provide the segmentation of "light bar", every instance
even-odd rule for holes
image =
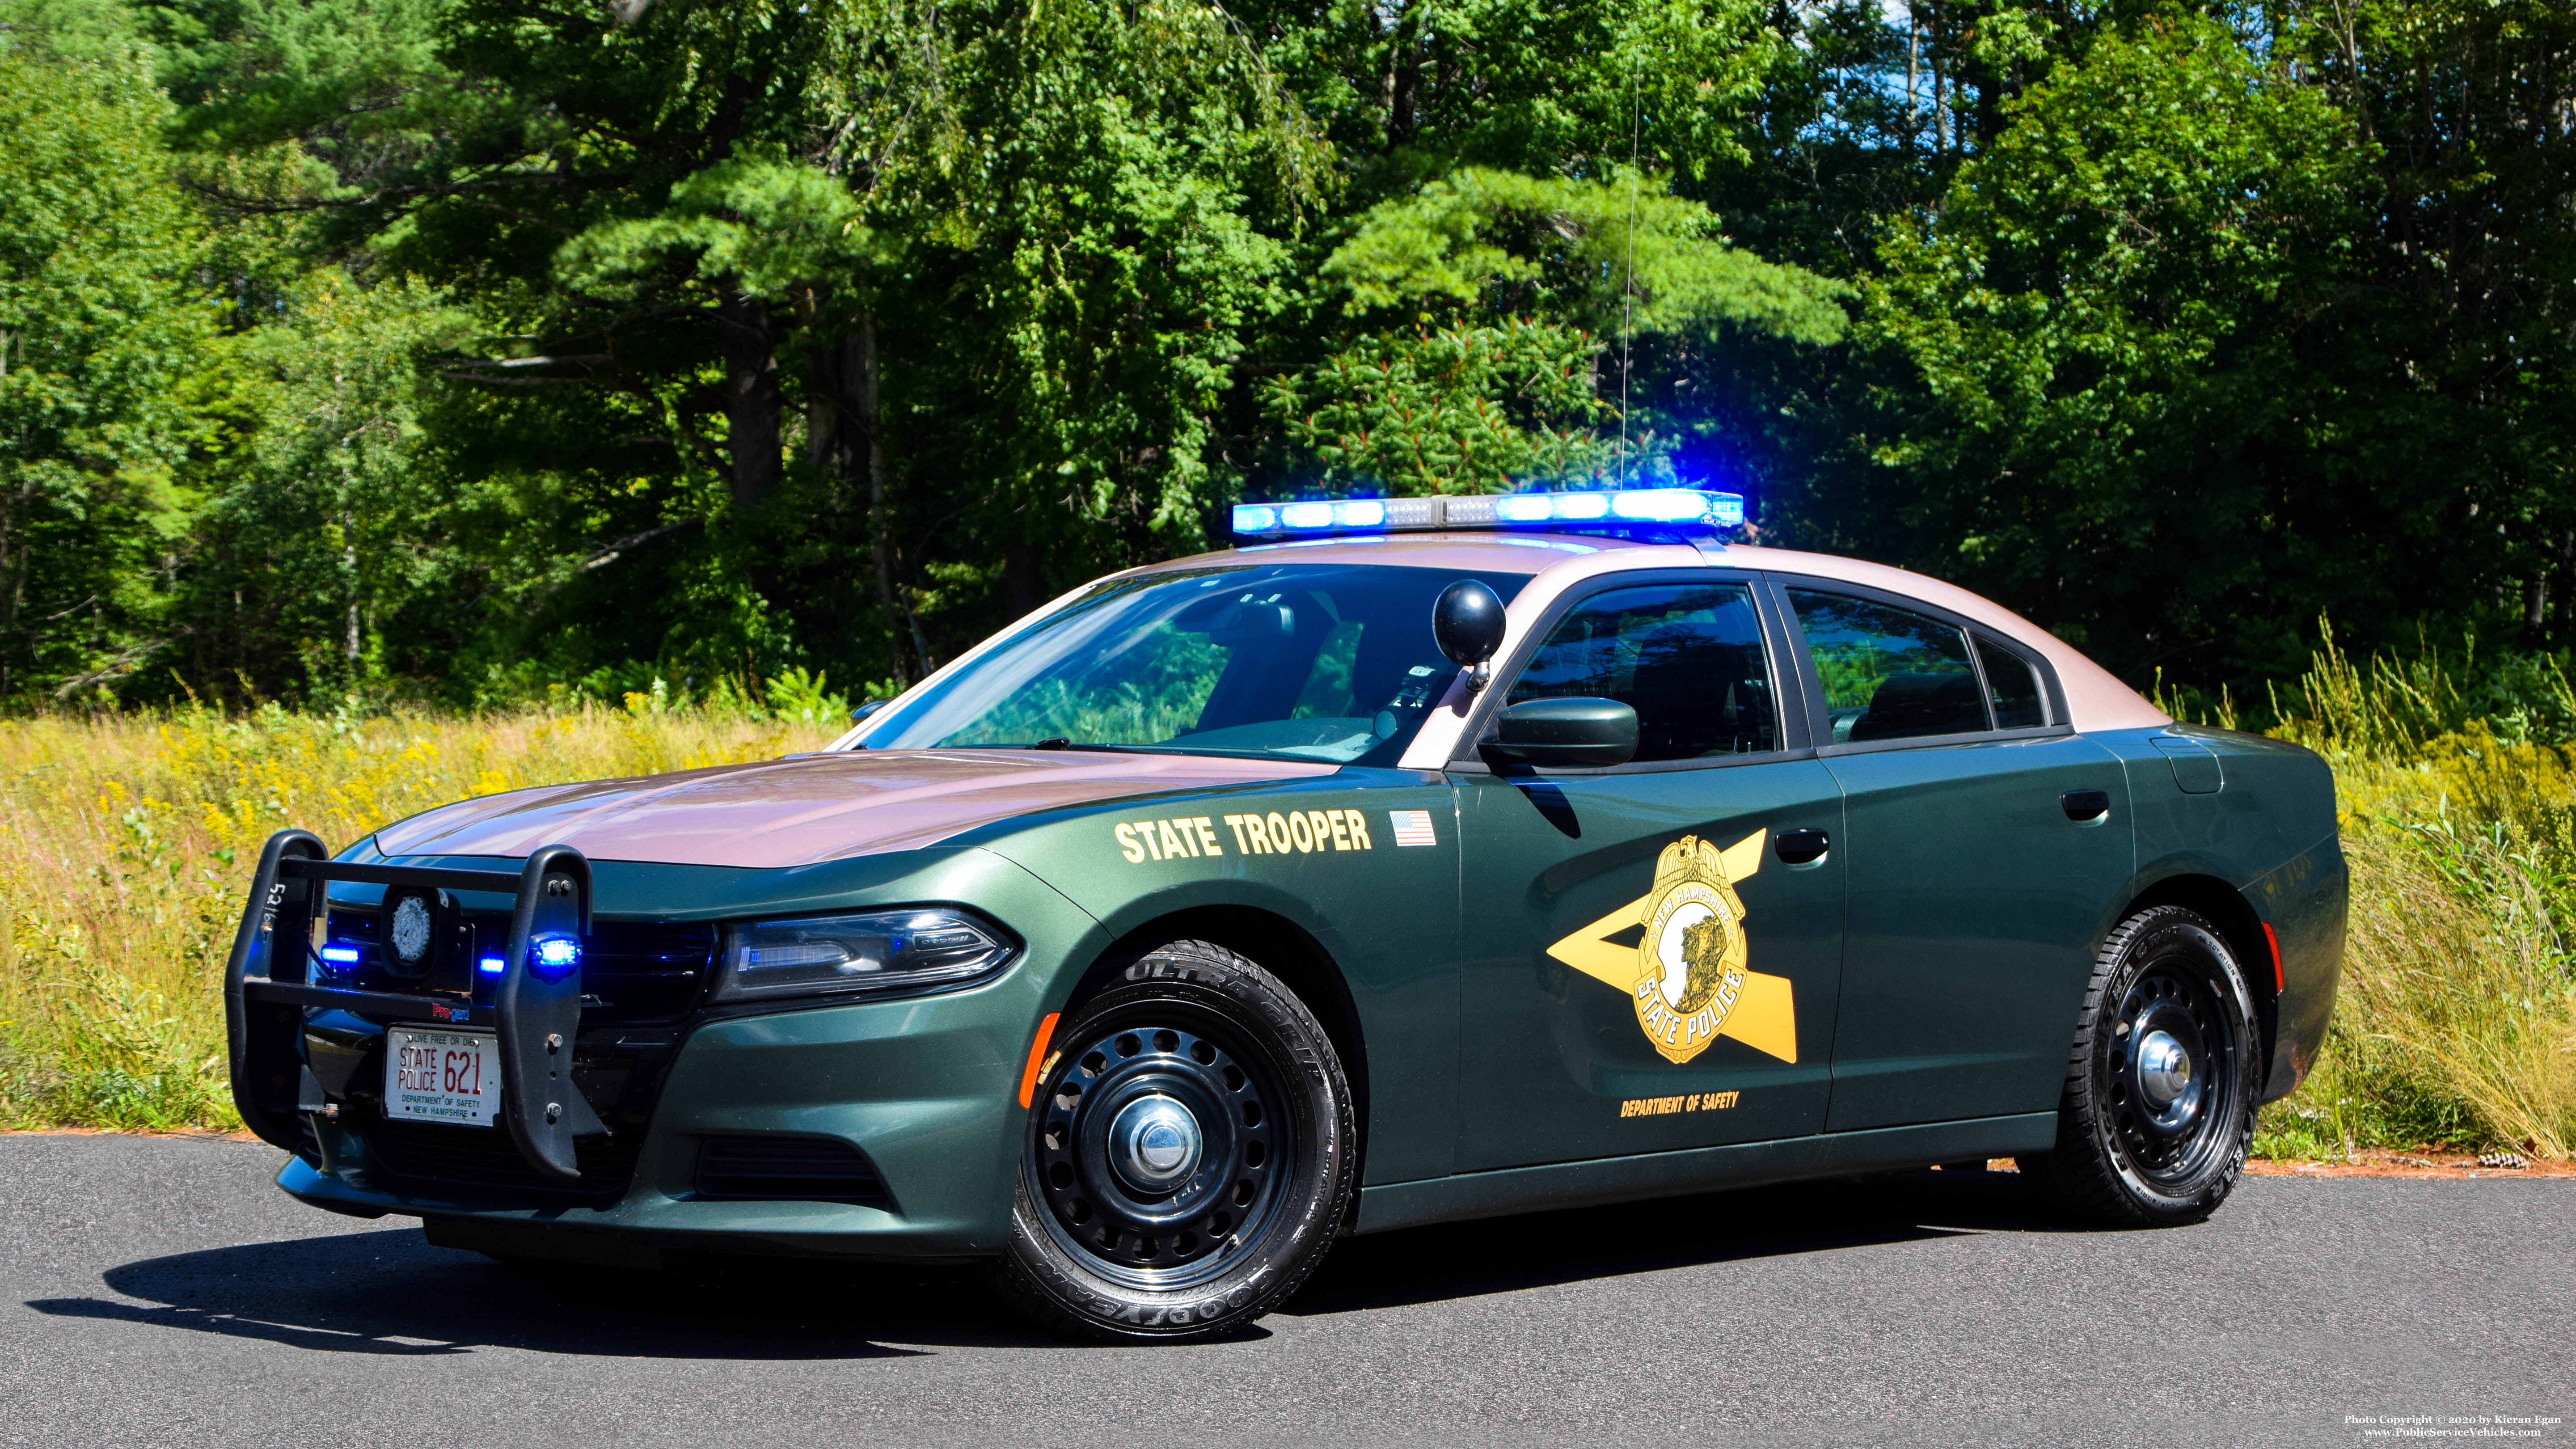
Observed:
[[[1438,531],[1530,527],[1579,532],[1603,531],[1626,532],[1642,527],[1679,532],[1712,531],[1740,526],[1744,521],[1743,499],[1739,494],[1694,489],[1658,488],[1389,499],[1326,500],[1234,506],[1232,517],[1233,533],[1242,538],[1276,538],[1360,532]]]

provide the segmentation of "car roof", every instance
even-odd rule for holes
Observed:
[[[1749,545],[1644,543],[1606,537],[1544,533],[1459,531],[1323,537],[1241,547],[1142,566],[1118,576],[1131,577],[1226,564],[1357,564],[1519,574],[1560,586],[1591,577],[1633,570],[1708,566],[1742,568],[1854,584],[1912,598],[1959,615],[2046,658],[2059,678],[2073,727],[2086,731],[2170,724],[2172,719],[2074,647],[2001,605],[1929,575],[1836,555]]]

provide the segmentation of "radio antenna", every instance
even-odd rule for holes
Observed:
[[[1628,218],[1622,304],[1622,338],[1620,432],[1618,482],[1624,489],[1629,472],[1629,404],[1634,284],[1634,259],[1638,204],[1638,180],[1637,167],[1641,146],[1642,112],[1636,61],[1631,57],[1632,102],[1632,149],[1629,173],[1630,204]]]

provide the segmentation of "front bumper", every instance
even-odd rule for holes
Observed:
[[[403,1214],[428,1220],[434,1240],[484,1247],[465,1228],[526,1256],[610,1259],[669,1248],[917,1260],[990,1256],[1007,1237],[1024,1113],[1016,1098],[1025,1057],[1040,1019],[1062,1006],[1077,971],[1107,945],[1099,923],[1021,867],[986,850],[965,848],[875,857],[775,872],[597,865],[598,910],[606,917],[706,921],[913,903],[963,905],[1008,926],[1023,950],[998,976],[961,990],[826,1004],[696,1010],[677,1024],[625,1027],[584,1020],[572,1073],[611,1134],[583,1136],[579,1180],[519,1184],[428,1173],[393,1140],[374,1146],[385,1013],[318,999],[294,1009],[296,1042],[268,1074],[305,1084],[261,1134],[293,1153],[277,1183],[310,1205],[364,1217]],[[701,1177],[709,1145],[842,1144],[862,1156],[880,1188],[863,1202],[707,1191]],[[485,1157],[511,1145],[500,1128],[403,1124]],[[265,973],[236,971],[254,993]]]
[[[424,1185],[398,1179],[370,1156],[363,1132],[317,1116],[321,1163],[293,1157],[277,1177],[280,1187],[313,1205],[363,1215],[390,1213],[648,1234],[665,1246],[855,1257],[973,1257],[997,1252],[1006,1236],[1022,1114],[1013,1094],[1035,1009],[1034,973],[1015,971],[983,988],[954,995],[800,1010],[711,1022],[688,1033],[671,1064],[625,1192],[611,1202],[513,1200],[506,1192]],[[700,1155],[708,1141],[773,1135],[846,1141],[864,1152],[885,1186],[885,1208],[837,1202],[715,1200],[698,1191]]]

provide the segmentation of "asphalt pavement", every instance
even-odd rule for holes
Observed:
[[[1408,1231],[1341,1243],[1311,1286],[1246,1338],[1141,1349],[1067,1345],[1021,1327],[963,1270],[877,1270],[729,1262],[656,1275],[536,1274],[426,1245],[415,1227],[340,1219],[298,1206],[268,1185],[278,1154],[254,1143],[98,1136],[0,1136],[0,1443],[48,1446],[613,1446],[998,1444],[1023,1449],[1330,1443],[1541,1444],[2363,1444],[2445,1430],[2565,1445],[2576,1406],[2576,1180],[2250,1179],[2212,1223],[2172,1232],[2059,1232],[2031,1214],[2013,1176],[1923,1173]]]

